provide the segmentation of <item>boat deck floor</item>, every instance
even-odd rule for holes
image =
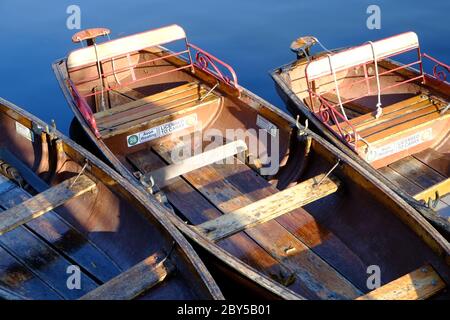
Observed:
[[[80,297],[104,282],[119,274],[121,270],[107,255],[100,250],[81,233],[69,224],[53,210],[0,236],[0,285],[27,298],[40,299],[75,299]],[[28,192],[4,176],[0,174],[0,211],[4,211],[15,206],[32,197]],[[67,285],[68,271],[72,265],[79,266],[82,286],[80,290],[70,290]]]
[[[361,293],[360,288],[365,288],[365,265],[337,236],[322,226],[305,209],[301,207],[275,219],[257,225],[218,241],[219,245],[240,259],[264,273],[309,298],[324,298],[328,299],[353,298]],[[171,205],[192,224],[197,225],[243,207],[272,195],[279,191],[244,163],[235,158],[235,164],[216,164],[208,165],[173,179],[173,181],[162,189]],[[137,169],[144,174],[158,169],[170,163],[169,151],[174,147],[168,143],[127,155],[128,161]]]
[[[52,210],[28,222],[0,235],[0,299],[13,297],[19,299],[57,300],[62,299],[78,299],[88,294],[92,295],[95,289],[101,289],[103,285],[118,276],[129,272],[115,262],[113,258],[95,244],[86,234],[72,225],[59,214]],[[190,299],[192,295],[187,287],[182,283],[178,277],[167,277],[162,283],[152,285],[156,290],[149,290],[137,298],[142,299],[165,299],[169,298]],[[19,205],[33,197],[29,192],[5,176],[0,173],[0,216],[7,210]],[[74,289],[69,283],[77,283],[71,276],[75,274],[74,265],[79,271],[79,288]],[[128,296],[128,292],[121,292],[123,299],[128,299],[132,297],[132,293]],[[173,292],[173,286],[185,289]],[[139,275],[140,282],[145,283]],[[146,270],[149,275],[152,270]]]
[[[450,154],[444,150],[450,150],[450,140],[448,139],[443,145],[435,149],[430,148],[418,153],[405,157],[379,169],[378,170],[387,178],[410,195],[413,196],[437,184],[449,179],[450,173]],[[444,217],[450,218],[450,194],[441,195],[440,199],[436,205],[435,209],[438,214]]]

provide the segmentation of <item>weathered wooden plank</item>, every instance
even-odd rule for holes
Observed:
[[[378,169],[379,173],[380,172],[390,181],[412,196],[422,191],[424,189],[418,185],[401,174],[394,170],[388,166]]]
[[[216,148],[209,150],[197,155],[190,157],[148,173],[144,175],[147,180],[152,177],[157,185],[160,187],[164,186],[174,178],[211,164],[225,160],[247,150],[247,146],[245,142],[241,140],[237,140]]]
[[[418,95],[414,97],[409,98],[397,103],[383,107],[383,116],[389,116],[397,113],[402,111],[406,108],[410,107],[414,107],[418,104],[429,99],[426,95]],[[372,113],[369,113],[356,118],[350,120],[350,123],[354,126],[362,126],[373,122],[379,120],[374,117]]]
[[[220,101],[220,97],[213,95],[208,95],[204,100],[185,103],[183,103],[169,110],[163,110],[160,112],[146,116],[135,118],[123,119],[123,123],[114,126],[110,128],[102,128],[101,135],[105,139],[118,134],[129,131],[133,128],[140,127],[154,123],[161,123],[161,121],[169,121],[182,114],[188,114],[188,113],[203,107],[207,107],[211,105]]]
[[[268,221],[299,208],[307,204],[324,197],[337,191],[339,184],[337,180],[326,177],[323,174],[307,180],[293,187],[284,190],[258,201],[215,219],[201,224],[195,227],[211,240],[216,241],[234,234],[243,230]],[[322,181],[320,185],[316,186],[319,181]]]
[[[414,157],[435,170],[445,177],[450,177],[450,154],[444,150],[450,150],[450,140],[448,137],[446,142],[443,143],[441,148],[442,152],[434,149],[427,149],[419,153],[414,154]]]
[[[442,182],[446,178],[426,165],[420,161],[411,156],[408,156],[393,163],[387,166],[394,170],[423,188],[428,188],[438,183]]]
[[[102,117],[96,122],[100,126],[113,127],[127,120],[140,118],[146,116],[155,115],[160,112],[173,109],[181,105],[187,105],[191,103],[199,102],[202,95],[206,93],[206,89],[202,88],[201,90],[191,89],[191,91],[187,91],[155,102],[144,104],[119,112],[114,109],[110,109],[111,115]]]
[[[284,228],[275,219],[250,229],[245,229],[246,233],[277,260],[293,271],[300,281],[320,299],[352,299],[358,296],[359,290],[297,238]],[[219,167],[226,167],[233,171],[233,164],[208,166],[185,175],[186,180],[190,183],[205,197],[225,214],[229,213],[253,202],[247,195],[228,182],[227,178],[218,173],[214,168]],[[154,148],[169,164],[171,160],[169,153],[171,145],[161,145]]]
[[[46,213],[63,204],[73,198],[81,195],[95,188],[95,184],[92,180],[82,174],[81,176],[71,178],[41,193],[32,198],[27,200],[21,204],[5,211],[0,217],[0,235],[1,235]]]
[[[19,227],[1,236],[0,237],[0,246],[23,265],[61,296],[66,299],[76,299],[88,292],[96,287],[95,281],[81,270],[80,277],[82,285],[80,290],[70,290],[67,285],[69,266],[73,265],[73,261],[68,260],[55,250],[39,237],[23,226]],[[10,269],[7,274],[8,277],[20,276],[18,274],[10,273]],[[13,279],[20,283],[25,279]],[[31,292],[30,297],[37,293]]]
[[[13,292],[18,295],[39,300],[58,300],[63,298],[58,294],[41,279],[28,268],[20,262],[0,245],[0,286],[5,289]],[[0,297],[7,298],[3,296],[0,293]]]
[[[155,286],[166,278],[169,274],[175,270],[174,265],[168,260],[163,261],[158,263],[158,256],[154,254],[121,274],[80,298],[82,300],[130,300],[136,297]]]
[[[439,109],[438,106],[433,105],[429,105],[428,102],[424,102],[423,106],[419,105],[416,110],[409,112],[403,112],[399,115],[388,116],[384,117],[382,116],[370,126],[364,126],[364,128],[357,127],[358,133],[363,137],[370,137],[374,135],[383,133],[385,130],[389,129],[403,125],[402,130],[410,127],[405,125],[411,121],[421,118],[423,122],[426,122],[433,114],[438,113]]]
[[[446,287],[445,283],[429,264],[401,277],[372,291],[365,295],[357,298],[357,300],[422,300],[427,299]]]
[[[384,129],[378,132],[365,136],[366,142],[372,143],[387,137],[393,137],[407,130],[412,130],[418,126],[431,123],[434,121],[445,121],[449,118],[441,117],[439,113],[437,109],[429,113],[410,119],[405,119],[407,118],[414,117],[414,114],[410,114],[405,117],[404,121],[396,124],[390,127]],[[360,139],[358,145],[366,145]]]
[[[76,262],[76,264],[101,281],[107,281],[120,273],[121,269],[103,252],[84,235],[74,227],[69,224],[53,210],[31,221],[24,225],[64,255]],[[18,186],[6,194],[0,194],[0,204],[6,209],[11,208],[33,197]],[[0,184],[2,179],[0,175]]]
[[[198,83],[194,82],[191,82],[165,91],[160,93],[155,94],[136,100],[130,102],[119,106],[114,107],[114,109],[102,111],[95,114],[95,119],[100,119],[106,116],[121,112],[137,107],[147,104],[156,102],[169,96],[185,92],[191,90],[196,87],[198,87]]]
[[[376,109],[373,107],[369,107],[360,103],[356,100],[344,104],[344,107],[356,112],[360,114],[365,114],[373,112]],[[339,100],[337,95],[329,92],[324,94],[321,96],[333,104],[339,105]],[[343,101],[347,100],[345,98],[341,98],[342,102]]]

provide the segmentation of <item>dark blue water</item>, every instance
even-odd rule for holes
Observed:
[[[72,116],[59,89],[51,68],[51,63],[78,46],[71,43],[70,38],[75,31],[66,29],[67,7],[73,4],[81,6],[81,28],[101,26],[111,28],[113,38],[174,23],[184,27],[191,42],[207,50],[233,66],[237,73],[241,84],[280,107],[284,107],[275,92],[268,71],[293,59],[294,55],[289,50],[289,42],[301,35],[315,35],[329,48],[353,45],[411,30],[419,34],[423,51],[450,63],[450,24],[448,18],[450,11],[450,0],[417,1],[397,0],[372,1],[356,0],[335,1],[269,0],[214,1],[210,0],[184,1],[156,0],[129,0],[125,1],[99,0],[75,0],[34,1],[0,0],[0,37],[1,41],[0,58],[0,96],[21,106],[45,120],[55,119],[60,130],[67,132]],[[367,15],[366,10],[371,3],[381,7],[381,30],[369,30],[366,26]]]

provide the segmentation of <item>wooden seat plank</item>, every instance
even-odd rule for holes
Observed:
[[[136,127],[143,126],[162,121],[166,119],[172,119],[176,116],[180,114],[185,114],[191,111],[197,110],[199,108],[205,107],[220,101],[220,97],[213,95],[208,95],[204,100],[185,103],[179,105],[169,110],[163,110],[154,115],[152,111],[150,115],[146,115],[139,118],[124,119],[123,123],[117,125],[112,127],[107,127],[101,128],[100,132],[103,139],[105,139],[120,133],[122,133],[132,129]]]
[[[429,298],[446,287],[445,283],[429,264],[386,284],[374,290],[363,296],[357,298],[357,300],[423,300]]]
[[[406,99],[400,102],[394,103],[394,104],[383,107],[383,115],[385,116],[393,114],[403,110],[406,108],[414,108],[418,104],[424,101],[429,100],[429,97],[425,95],[418,95],[411,98]],[[358,117],[350,120],[350,123],[355,126],[358,126],[371,121],[376,120],[372,113],[368,113],[370,114],[365,114]]]
[[[216,241],[261,223],[266,222],[328,195],[338,190],[339,181],[325,177],[325,175],[320,175],[314,178],[309,179],[291,188],[279,192],[222,216],[213,220],[208,221],[196,227],[210,239]],[[319,181],[323,181],[320,185],[316,186]]]
[[[425,123],[430,123],[437,120],[444,120],[444,118],[440,116],[439,112],[436,110],[416,117],[414,117],[414,114],[406,116],[411,118],[407,121],[402,121],[392,126],[371,134],[365,137],[365,140],[370,143],[380,140],[384,138],[389,137],[402,132],[416,128],[416,127]],[[360,140],[358,143],[358,146],[365,146],[365,143]]]
[[[447,178],[447,179],[436,184],[414,195],[415,200],[422,200],[426,201],[430,198],[435,199],[437,194],[439,194],[439,196],[443,196],[449,194],[450,192],[450,178]]]
[[[316,288],[318,297],[325,299],[347,299],[360,291],[302,242],[285,229],[275,219],[250,229],[246,229],[245,232],[276,259],[295,272],[295,275],[301,279],[308,286]],[[218,173],[214,168],[233,165],[217,165],[204,167],[200,170],[195,171],[184,176],[188,181],[210,201],[225,214],[229,213],[253,202],[238,189],[229,183],[226,178]],[[160,146],[154,149],[170,164],[168,153],[172,146],[169,145]]]
[[[435,114],[439,115],[439,107],[434,105],[429,105],[425,102],[422,106],[418,106],[418,109],[408,113],[403,113],[392,118],[380,116],[379,121],[372,126],[366,126],[363,128],[357,128],[359,135],[365,138],[369,137],[378,133],[383,133],[387,129],[397,127],[403,124],[406,124],[411,121],[420,118],[426,120],[428,116]]]
[[[71,178],[39,194],[32,198],[27,200],[20,204],[3,212],[0,218],[0,235],[5,233],[36,218],[74,198],[94,189],[96,186],[92,180],[82,174],[81,176]]]
[[[166,99],[160,103],[159,101],[145,104],[136,107],[132,109],[121,112],[116,112],[109,116],[106,116],[102,118],[97,122],[99,126],[106,127],[111,127],[116,126],[123,123],[128,120],[133,119],[137,119],[141,117],[153,115],[163,111],[170,110],[177,107],[191,103],[199,103],[202,95],[206,93],[206,89],[203,89],[199,91],[186,92],[186,93],[172,98],[172,100]]]
[[[421,102],[414,105],[414,108],[411,107],[398,110],[394,112],[388,113],[383,113],[377,120],[374,116],[371,121],[368,121],[356,124],[355,126],[361,133],[361,131],[380,126],[387,123],[391,122],[411,114],[414,113],[414,114],[424,110],[435,110],[429,107],[433,106],[432,101],[426,100]]]
[[[130,300],[137,297],[146,291],[150,289],[163,281],[169,274],[175,270],[175,266],[168,260],[158,262],[158,255],[154,255],[147,258],[133,267],[107,282],[80,298],[80,300]]]
[[[134,99],[128,103],[118,106],[117,106],[112,109],[100,112],[99,112],[94,115],[96,119],[100,119],[107,116],[118,113],[138,107],[144,105],[157,102],[168,97],[182,93],[187,91],[190,92],[194,89],[198,88],[199,84],[195,82],[191,82],[156,94],[151,95],[138,99],[139,100]]]
[[[237,140],[216,148],[204,152],[171,164],[154,171],[145,174],[144,176],[145,180],[149,180],[152,177],[154,181],[159,187],[163,187],[174,178],[208,165],[212,164],[216,162],[225,160],[247,150],[247,146],[243,140]]]

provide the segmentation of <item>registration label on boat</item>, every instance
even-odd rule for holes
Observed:
[[[137,145],[156,139],[187,128],[193,126],[197,124],[197,114],[193,114],[179,119],[168,122],[158,126],[127,136],[127,143],[128,147],[136,146]]]
[[[20,135],[32,142],[34,142],[34,133],[27,127],[16,121],[16,132]]]
[[[369,148],[369,152],[367,155],[367,161],[372,162],[413,147],[425,142],[432,140],[432,128],[428,128],[428,129],[421,131],[409,136],[383,146],[378,148]]]

